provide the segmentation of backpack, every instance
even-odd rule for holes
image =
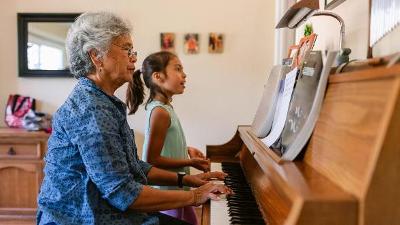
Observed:
[[[31,110],[35,110],[35,99],[31,97],[23,96],[17,94],[15,95],[9,95],[9,96],[6,107],[5,118],[5,122],[8,127],[15,128],[23,128],[23,119],[26,114]]]

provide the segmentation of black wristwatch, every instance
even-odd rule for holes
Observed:
[[[184,172],[179,172],[177,173],[178,179],[178,187],[181,188],[183,187],[183,177],[187,174]]]

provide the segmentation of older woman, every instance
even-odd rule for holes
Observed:
[[[38,200],[38,211],[37,224],[155,224],[159,222],[169,224],[181,224],[173,218],[157,213],[151,214],[145,213],[193,205],[199,205],[211,198],[215,198],[218,193],[231,193],[230,189],[222,185],[216,185],[205,181],[210,178],[223,178],[225,174],[217,172],[186,176],[158,169],[138,159],[133,133],[129,128],[126,118],[126,105],[114,96],[114,92],[123,84],[132,80],[132,75],[135,68],[136,57],[128,25],[118,17],[110,13],[84,13],[73,23],[69,31],[66,45],[71,71],[79,81],[65,102],[54,115],[53,132],[49,140],[46,158],[45,174]],[[164,191],[151,188],[147,184],[168,185],[201,186],[193,191]]]

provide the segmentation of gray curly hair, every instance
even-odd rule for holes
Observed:
[[[106,12],[88,12],[79,16],[71,26],[68,32],[66,40],[66,51],[69,63],[71,73],[77,78],[86,76],[91,72],[95,71],[95,67],[90,58],[89,51],[93,49],[97,52],[99,58],[105,55],[108,51],[113,39],[119,36],[131,33],[131,27],[129,23],[112,13]]]

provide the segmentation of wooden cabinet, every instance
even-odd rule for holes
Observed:
[[[34,218],[36,216],[37,202],[37,198],[43,177],[43,169],[44,163],[43,158],[47,148],[47,140],[49,135],[43,132],[30,132],[18,129],[0,128],[0,219]]]

